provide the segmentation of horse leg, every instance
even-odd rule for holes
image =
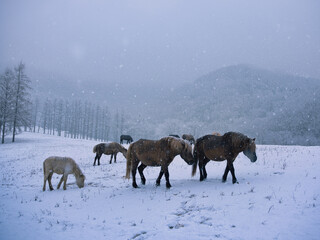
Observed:
[[[143,171],[147,166],[144,164],[142,162],[138,168],[139,173],[141,178],[141,182],[144,186],[145,185],[146,179],[143,173]]]
[[[47,190],[46,189],[46,182],[48,178],[49,174],[45,173],[47,174],[44,174],[44,180],[43,191]]]
[[[63,181],[63,174],[58,184],[57,189],[60,189],[60,187]]]
[[[160,186],[160,182],[162,177],[164,173],[163,168],[162,170],[162,166],[158,177],[156,181],[156,186]]]
[[[116,163],[117,152],[116,154],[115,152],[114,157],[114,163]]]
[[[49,187],[50,191],[54,190],[54,187],[53,189],[51,181],[53,173],[54,172],[50,172],[48,178]]]
[[[229,169],[232,175],[232,182],[233,184],[238,183],[237,180],[237,178],[235,176],[235,170],[233,165],[233,161],[228,161]]]
[[[206,179],[207,178],[207,174],[205,166],[206,166],[206,164],[211,160],[205,157],[204,159],[203,166],[203,178]]]
[[[110,164],[112,163],[113,154],[111,154],[109,165]]]
[[[100,159],[102,155],[102,153],[98,155],[98,165],[100,165]]]
[[[66,174],[64,174],[63,177],[64,182],[63,189],[64,190],[66,190],[66,184],[68,175]]]
[[[93,166],[95,166],[96,162],[97,158],[98,160],[98,156],[99,154],[97,152],[94,160]]]
[[[199,167],[200,177],[200,181],[203,181],[205,179],[204,176],[204,169],[203,171],[204,167],[204,156],[199,154]]]
[[[229,171],[229,169],[228,162],[225,169],[225,171],[222,178],[222,182],[226,182],[228,173]]]
[[[132,160],[132,169],[131,167],[132,175],[132,185],[134,188],[138,188],[136,181],[136,173],[139,161],[137,161],[136,158],[133,162]]]
[[[165,173],[166,183],[166,187],[167,189],[171,188],[171,185],[169,181],[169,173],[168,168],[167,166],[165,171],[164,175]]]

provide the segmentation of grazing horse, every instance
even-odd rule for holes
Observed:
[[[195,140],[193,136],[189,134],[183,134],[182,137],[182,139],[189,141],[191,145],[195,143]]]
[[[180,155],[183,160],[189,165],[193,164],[194,161],[192,153],[192,149],[191,145],[187,142],[183,140],[172,137],[165,137],[158,140],[149,140],[141,139],[131,144],[128,150],[127,157],[126,178],[129,179],[130,177],[130,170],[132,174],[132,185],[134,188],[138,188],[136,181],[136,174],[137,166],[140,175],[142,184],[145,185],[146,179],[142,171],[148,166],[160,166],[161,170],[158,177],[156,181],[156,185],[159,186],[163,174],[165,174],[166,182],[166,187],[168,188],[172,187],[169,181],[169,174],[168,167],[175,157],[175,156]],[[140,160],[141,162],[140,166],[138,167]]]
[[[132,142],[133,142],[133,140],[131,136],[129,135],[121,135],[120,138],[120,144],[123,144],[123,140],[126,140],[127,141],[127,145],[128,144]]]
[[[111,155],[110,161],[110,165],[112,163],[112,159],[114,156],[114,163],[116,163],[116,157],[118,152],[121,152],[126,159],[126,157],[127,149],[126,149],[118,143],[114,142],[109,142],[111,143],[101,143],[93,147],[93,153],[96,153],[96,156],[94,160],[93,166],[95,166],[96,162],[97,159],[98,161],[98,165],[100,165],[100,159],[102,155],[102,154]]]
[[[62,176],[59,183],[57,187],[57,189],[59,189],[62,183],[63,182],[64,182],[63,189],[66,190],[66,185],[67,179],[69,174],[73,174],[75,177],[77,186],[80,188],[84,187],[85,176],[84,175],[81,170],[77,164],[73,159],[68,157],[63,157],[54,156],[47,158],[43,163],[44,180],[43,191],[47,190],[46,189],[46,181],[48,181],[50,191],[54,190],[53,189],[51,181],[53,173],[62,174]]]
[[[169,134],[170,137],[180,138],[180,136],[176,134]]]
[[[227,178],[228,172],[230,171],[232,175],[232,182],[236,184],[237,180],[235,174],[233,163],[236,158],[241,151],[253,162],[257,161],[256,151],[255,138],[252,139],[240,133],[232,132],[228,132],[221,136],[211,135],[207,135],[197,139],[194,149],[194,156],[195,162],[192,169],[192,176],[196,174],[197,163],[199,160],[200,182],[207,178],[207,173],[205,167],[207,163],[211,160],[216,161],[220,161],[227,160],[226,168],[221,181],[225,182]]]

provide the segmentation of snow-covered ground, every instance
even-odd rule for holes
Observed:
[[[99,142],[84,140],[77,140],[32,133],[23,133],[17,137],[17,142],[0,145],[0,239],[205,239],[320,239],[320,147],[282,146],[257,146],[258,162],[252,163],[241,153],[235,162],[235,169],[239,184],[232,185],[230,175],[226,183],[222,183],[221,179],[226,163],[209,162],[207,166],[208,180],[199,183],[199,171],[193,179],[191,175],[191,168],[178,155],[169,167],[172,189],[166,190],[164,177],[160,188],[154,185],[160,169],[148,167],[144,170],[147,181],[145,186],[140,185],[140,178],[137,173],[139,189],[133,189],[129,180],[124,180],[126,161],[120,153],[117,164],[108,164],[110,156],[102,155],[100,166],[93,166],[94,155],[91,148]],[[54,174],[52,181],[55,191],[42,191],[43,181],[42,161],[52,155],[69,156],[75,159],[86,176],[85,188],[79,189],[73,176],[69,176],[67,190],[55,190],[61,176]]]

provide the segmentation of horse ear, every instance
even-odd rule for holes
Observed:
[[[255,142],[256,138],[253,138],[252,141]]]

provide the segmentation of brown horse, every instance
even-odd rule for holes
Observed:
[[[114,163],[116,163],[116,157],[118,152],[121,152],[126,159],[127,150],[123,146],[116,142],[112,142],[108,143],[101,143],[93,147],[93,153],[96,153],[96,156],[94,160],[93,166],[95,166],[96,162],[97,159],[98,161],[98,165],[100,165],[100,159],[102,155],[102,154],[111,155],[110,161],[110,165],[112,163],[112,159],[114,156]]]
[[[213,132],[212,135],[219,136],[223,136],[218,132]]]
[[[231,132],[227,132],[222,136],[211,135],[207,135],[197,139],[194,149],[194,153],[195,162],[192,169],[192,176],[196,174],[197,163],[199,160],[200,182],[207,178],[207,173],[205,167],[207,163],[211,160],[216,161],[220,161],[227,160],[227,164],[222,180],[224,182],[226,181],[229,170],[232,175],[232,182],[236,184],[237,180],[235,174],[233,163],[236,158],[241,151],[253,162],[257,161],[256,151],[255,138],[252,139],[240,133]]]
[[[182,139],[186,140],[190,142],[190,144],[194,144],[195,142],[195,140],[193,136],[189,134],[183,134],[182,137]]]
[[[192,148],[190,144],[184,140],[172,137],[164,137],[157,141],[153,140],[149,140],[141,139],[131,144],[128,150],[127,157],[126,179],[130,179],[130,172],[131,170],[133,180],[132,185],[134,188],[138,188],[136,181],[136,174],[137,166],[140,175],[142,184],[144,185],[147,179],[144,177],[143,170],[148,166],[160,166],[161,170],[158,177],[156,181],[156,185],[159,186],[163,174],[165,174],[166,182],[166,187],[168,188],[172,187],[169,181],[169,174],[168,167],[175,157],[175,156],[180,155],[188,165],[192,165],[194,161],[192,153]],[[141,160],[141,164],[138,168],[138,165]]]

